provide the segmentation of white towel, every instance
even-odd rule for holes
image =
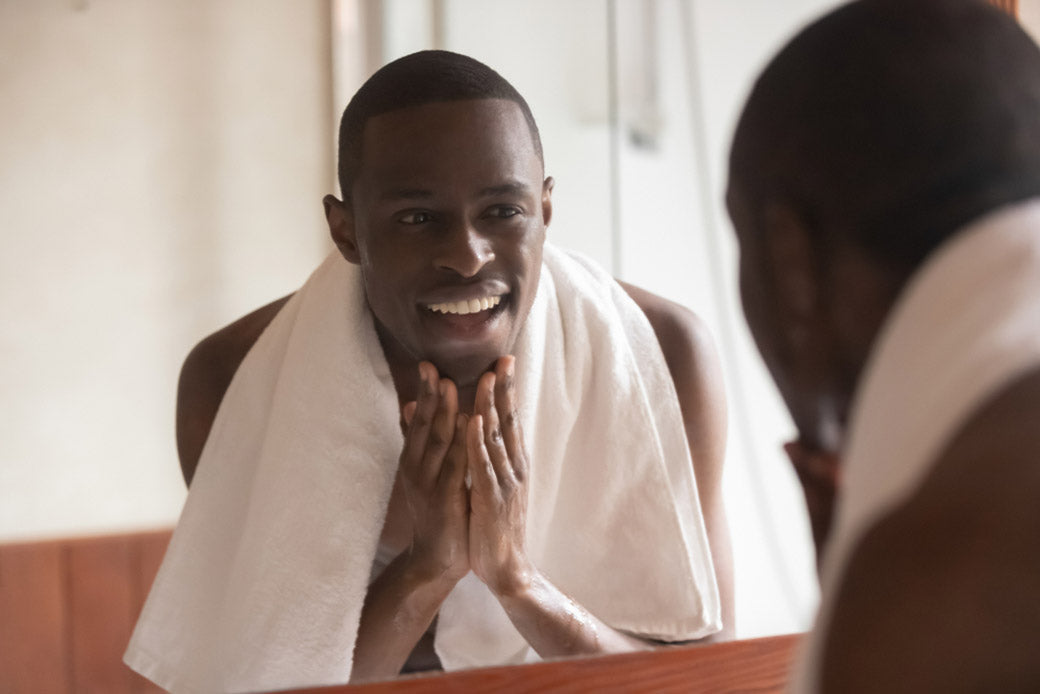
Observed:
[[[174,692],[238,692],[347,682],[361,609],[402,445],[396,393],[366,305],[358,270],[334,252],[274,319],[240,367],[221,405],[176,531],[124,659],[130,666]],[[537,296],[516,348],[518,395],[530,456],[528,550],[534,563],[561,589],[613,627],[666,640],[699,638],[720,628],[718,595],[675,389],[653,332],[644,315],[610,276],[590,262],[547,246]],[[435,646],[446,668],[522,662],[536,658],[486,587],[471,573],[458,584],[440,610]]]
[[[916,490],[947,443],[977,407],[1023,372],[1040,365],[1040,220],[1040,201],[1034,200],[997,211],[974,222],[941,247],[912,278],[883,327],[864,372],[853,405],[847,445],[842,464],[842,492],[821,573],[821,606],[815,627],[805,647],[791,691],[817,692],[820,651],[846,564],[863,534]]]

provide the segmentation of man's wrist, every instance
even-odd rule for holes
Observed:
[[[460,572],[445,563],[432,560],[428,557],[406,550],[402,554],[402,569],[406,582],[415,589],[426,588],[436,592],[449,592],[467,572]]]
[[[508,602],[515,603],[532,599],[539,587],[546,579],[537,568],[528,563],[524,562],[509,572],[493,586],[489,586],[498,599],[504,604]]]
[[[415,622],[426,628],[447,596],[455,586],[459,579],[432,569],[428,563],[414,561],[407,549],[397,559],[395,587],[394,591],[397,596],[396,620],[403,624]]]

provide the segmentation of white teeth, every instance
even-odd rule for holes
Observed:
[[[432,311],[445,314],[450,314],[465,315],[491,309],[498,305],[501,301],[502,296],[492,296],[473,299],[454,302],[447,302],[427,305],[427,308]]]

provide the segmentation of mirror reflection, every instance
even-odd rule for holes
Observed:
[[[6,135],[1,136],[9,251],[3,255],[5,428],[2,440],[0,538],[14,540],[171,527],[181,512],[186,490],[173,443],[178,371],[196,342],[256,308],[296,291],[327,256],[352,241],[337,179],[336,133],[339,115],[361,83],[381,65],[419,50],[435,47],[474,57],[500,73],[526,100],[538,126],[545,171],[526,176],[528,197],[510,204],[547,221],[543,197],[552,176],[548,243],[578,251],[627,284],[694,310],[716,347],[729,412],[721,491],[733,554],[734,634],[743,637],[803,630],[815,601],[812,554],[799,492],[778,450],[790,427],[748,341],[736,301],[735,250],[721,204],[726,149],[739,104],[754,73],[785,37],[833,2],[528,2],[519,7],[495,2],[338,2],[287,6],[229,1],[141,7],[126,2],[77,0],[22,6],[0,3]],[[533,564],[552,579],[547,584],[573,600],[575,625],[603,618],[576,596],[592,583],[585,539],[554,545],[552,519],[567,511],[546,501],[561,488],[531,474],[527,519],[542,531]],[[418,370],[397,369],[388,357],[388,376],[396,386],[391,435],[400,436],[398,408],[419,394]],[[534,298],[519,287],[519,272],[486,280],[486,297],[514,296],[517,308]],[[373,533],[386,540],[391,564],[415,532],[390,525]],[[620,627],[617,638],[696,639],[698,628],[666,634]],[[472,378],[454,377],[459,406],[472,412],[479,395]],[[520,409],[529,455],[541,444],[530,440],[546,408]],[[477,571],[466,576],[491,608],[507,612]],[[511,322],[492,360],[526,345]],[[662,525],[627,509],[611,520],[626,528]],[[460,296],[430,296],[427,304],[457,315]],[[378,143],[399,143],[417,127],[397,123]],[[400,505],[404,480],[389,478],[385,504]],[[612,615],[595,633],[603,648],[622,619]],[[482,114],[454,112],[426,116],[455,124]],[[384,352],[400,335],[374,327],[377,344]],[[471,157],[429,162],[461,173]],[[632,533],[643,544],[667,542],[652,529]],[[413,290],[394,286],[387,289],[389,303]],[[377,399],[364,399],[359,410],[382,407]],[[508,301],[484,310],[512,311]],[[375,510],[365,518],[395,518]],[[589,491],[590,504],[607,493]]]

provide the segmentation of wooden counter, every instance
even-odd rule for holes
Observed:
[[[120,659],[169,540],[170,530],[109,536],[61,539],[0,545],[0,693],[67,694],[102,691],[106,694],[142,694],[161,690],[123,665]],[[516,667],[501,667],[406,677],[387,683],[297,690],[292,694],[420,694],[436,692],[700,692],[709,693],[754,692],[758,694],[782,691],[798,636],[790,635],[696,647],[676,647],[650,652],[591,658],[576,658]]]
[[[292,690],[289,694],[412,694],[498,692],[509,694],[544,692],[628,692],[728,694],[745,693],[766,694],[783,691],[789,669],[800,635],[787,635],[702,646],[675,647],[651,652],[589,658],[578,658],[514,667],[499,667],[407,678],[376,684]]]

